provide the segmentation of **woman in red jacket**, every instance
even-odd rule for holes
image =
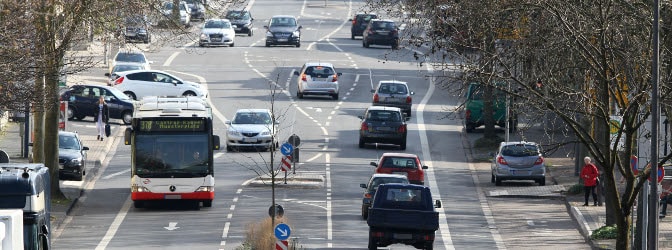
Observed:
[[[589,204],[588,202],[590,194],[592,193],[594,204],[594,206],[598,206],[597,197],[595,190],[598,183],[599,172],[596,166],[592,163],[590,157],[585,157],[584,160],[585,165],[583,167],[580,174],[584,182],[585,202],[583,206],[588,206]]]

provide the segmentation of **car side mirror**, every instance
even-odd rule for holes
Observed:
[[[379,165],[375,162],[370,162],[370,165],[376,167]]]
[[[412,90],[410,93],[410,95],[414,95],[415,94]]]
[[[49,233],[49,227],[48,229],[47,225],[42,225],[41,228],[41,233],[45,235],[49,235],[50,231]]]
[[[111,76],[110,73],[105,73],[104,76],[109,77]]]
[[[356,117],[358,117],[358,118],[363,120],[364,118],[364,116],[362,115],[360,115]]]
[[[490,157],[494,157],[496,155],[495,152],[490,152],[489,155]]]
[[[231,121],[229,120],[225,122],[225,124],[230,125],[231,125]]]
[[[436,200],[435,203],[434,207],[437,208],[441,208],[442,206],[442,202],[440,200]]]
[[[422,166],[422,169],[428,169],[428,166],[424,165],[426,166]]]
[[[339,73],[336,74],[339,76],[341,76],[343,74],[339,72]]]
[[[367,188],[367,185],[363,183],[361,183],[360,186],[362,188]]]
[[[354,20],[351,18],[347,20],[350,21],[350,22]]]
[[[298,28],[298,29],[302,29],[302,28],[301,24]]]
[[[254,18],[250,18],[250,21],[254,21]]]
[[[371,89],[370,91],[371,93],[375,93],[375,89]]]
[[[297,76],[301,75],[300,74],[300,72],[296,71],[294,71],[294,75]]]
[[[89,150],[89,147],[85,146],[81,149],[84,150]]]
[[[405,118],[404,116],[405,121],[410,121],[411,117],[406,116]]]
[[[270,28],[267,26],[263,26],[263,28],[268,29]]]
[[[149,64],[153,64],[155,62],[151,61],[148,61]]]

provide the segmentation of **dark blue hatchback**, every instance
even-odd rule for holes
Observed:
[[[134,107],[134,101],[130,99],[120,91],[111,87],[96,85],[73,85],[68,90],[61,94],[61,100],[68,101],[68,108],[67,115],[68,119],[75,119],[80,120],[88,116],[94,117],[94,111],[98,106],[99,97],[103,95],[108,105],[110,118],[115,119],[121,119],[124,124],[130,124],[132,119]]]

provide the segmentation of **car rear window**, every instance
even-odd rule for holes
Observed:
[[[132,53],[118,53],[115,59],[118,62],[131,62],[144,63],[146,62],[144,57],[142,54]]]
[[[422,190],[417,189],[388,188],[383,201],[385,207],[416,209],[429,210],[429,208],[422,201]]]
[[[363,15],[358,15],[357,18],[357,23],[362,23],[360,22],[368,23],[371,19],[375,19],[378,17],[375,15],[370,14],[367,14]]]
[[[400,112],[381,110],[372,110],[374,111],[369,111],[367,115],[367,120],[374,121],[393,121],[397,122],[401,121],[401,117]]]
[[[385,157],[382,162],[381,167],[386,168],[404,168],[417,169],[416,159],[408,157]]]
[[[378,92],[382,94],[404,94],[404,95],[408,93],[407,88],[405,85],[401,84],[387,83],[383,83],[385,84],[381,84],[381,85]]]
[[[536,156],[539,154],[539,150],[537,146],[533,145],[525,144],[515,144],[517,145],[512,145],[504,146],[502,149],[501,154],[504,156],[520,157],[531,156]]]
[[[394,22],[380,21],[376,21],[372,23],[372,28],[374,29],[381,30],[379,29],[391,30],[396,28],[394,27],[396,27]]]
[[[306,68],[305,73],[306,75],[310,75],[312,77],[325,78],[330,76],[334,74],[335,70],[330,67],[320,66],[310,66]]]
[[[391,177],[378,177],[380,178],[375,178],[372,182],[370,186],[371,186],[371,190],[376,190],[379,185],[389,183],[398,183],[407,184],[409,183],[407,179]]]

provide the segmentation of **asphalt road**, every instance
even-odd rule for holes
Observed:
[[[458,103],[457,98],[447,91],[434,87],[431,69],[417,63],[412,50],[404,49],[393,51],[388,47],[363,48],[360,39],[351,40],[348,21],[361,6],[361,1],[331,1],[326,9],[321,1],[292,1],[256,0],[248,3],[255,19],[255,33],[254,37],[237,36],[235,47],[200,48],[189,40],[180,46],[168,46],[147,52],[148,58],[154,62],[151,68],[169,71],[185,79],[205,84],[210,92],[217,134],[224,140],[226,129],[224,121],[241,108],[273,108],[280,121],[280,139],[284,140],[294,133],[301,137],[301,161],[296,172],[325,176],[325,185],[321,188],[276,188],[276,202],[284,207],[286,218],[299,245],[307,249],[366,249],[368,228],[360,216],[362,190],[358,185],[367,181],[373,169],[368,163],[375,160],[384,152],[401,152],[397,147],[371,147],[358,149],[359,115],[371,104],[371,86],[381,80],[393,79],[406,81],[415,93],[413,114],[409,128],[407,153],[418,154],[428,167],[426,185],[430,186],[436,199],[441,199],[445,207],[439,209],[441,226],[434,245],[436,249],[487,249],[556,248],[571,238],[570,246],[581,247],[581,235],[571,232],[573,225],[562,204],[558,201],[513,199],[488,200],[479,185],[489,185],[481,180],[467,161],[461,135],[462,127],[458,120],[446,118],[446,110]],[[212,207],[198,210],[177,204],[141,209],[133,208],[130,201],[129,177],[130,147],[117,142],[100,172],[75,209],[64,230],[54,242],[54,249],[234,249],[243,243],[249,226],[268,218],[268,208],[271,203],[271,189],[267,187],[251,187],[245,184],[258,175],[252,170],[262,168],[271,159],[268,153],[218,151],[215,156],[216,197]],[[341,89],[339,101],[323,97],[295,98],[296,80],[292,73],[308,61],[332,62],[343,75],[339,79]],[[303,28],[302,47],[264,47],[263,24],[275,14],[297,15]],[[557,223],[570,234],[551,234],[534,226],[520,226],[521,220],[526,225],[540,225],[549,216],[565,216]],[[100,79],[105,68],[88,70],[83,78]],[[413,249],[402,245],[394,245],[389,249]],[[548,241],[552,244],[538,245],[535,239]],[[72,122],[91,130],[85,122]],[[546,207],[554,207],[543,213],[534,213]]]

